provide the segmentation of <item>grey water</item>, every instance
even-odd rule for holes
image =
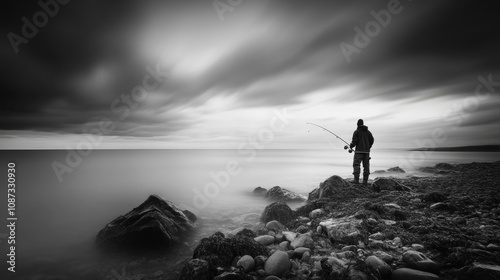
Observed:
[[[17,242],[17,254],[18,268],[26,270],[37,261],[57,262],[69,257],[78,258],[78,254],[93,254],[92,246],[96,233],[109,222],[140,204],[151,194],[157,194],[198,215],[201,224],[192,243],[219,230],[227,232],[246,223],[255,223],[263,209],[269,202],[249,194],[257,186],[267,188],[279,186],[306,195],[321,182],[333,175],[352,177],[352,155],[343,150],[327,150],[94,150],[82,157],[80,162],[67,164],[68,150],[50,150],[0,151],[0,161],[5,171],[0,170],[1,181],[7,183],[7,163],[11,161],[16,163],[17,184],[16,188]],[[440,162],[456,163],[477,162],[490,162],[500,160],[500,152],[414,152],[398,149],[372,150],[371,171],[382,170],[399,165],[410,174],[419,174],[418,167],[430,166]],[[1,202],[1,220],[6,222],[7,192],[5,187]],[[68,166],[67,172],[57,175],[54,169],[55,162]],[[7,252],[7,244],[4,239],[0,239],[1,252]],[[7,257],[3,253],[1,259],[4,264]],[[0,234],[5,234],[7,230],[3,226]]]

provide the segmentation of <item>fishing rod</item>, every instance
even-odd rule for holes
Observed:
[[[346,151],[347,149],[349,153],[352,153],[354,151],[350,148],[349,147],[350,145],[343,139],[336,134],[331,131],[328,129],[324,127],[313,123],[307,122],[307,124],[313,125],[318,127],[330,133],[342,141],[347,145],[343,147]]]

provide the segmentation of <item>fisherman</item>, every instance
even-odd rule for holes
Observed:
[[[363,185],[367,185],[368,180],[370,172],[369,159],[370,161],[370,150],[374,142],[374,138],[372,134],[368,129],[368,127],[364,125],[364,121],[360,118],[357,122],[357,128],[354,132],[350,146],[351,149],[355,147],[355,151],[353,163],[353,167],[354,183],[359,185],[360,167],[361,161],[363,164]]]

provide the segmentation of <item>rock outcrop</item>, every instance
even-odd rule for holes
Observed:
[[[290,201],[288,202],[297,201],[303,201],[307,199],[301,195],[298,194],[284,188],[278,187],[280,186],[276,186],[266,191],[265,197],[270,200],[281,201]]]
[[[96,242],[98,247],[106,250],[123,251],[131,251],[136,252],[140,251],[147,252],[162,251],[174,245],[182,243],[185,239],[194,229],[194,223],[196,216],[189,212],[185,212],[170,202],[156,195],[151,195],[147,200],[129,212],[117,218],[108,224],[97,233]]]

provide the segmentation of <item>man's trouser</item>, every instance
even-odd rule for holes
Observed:
[[[353,174],[358,176],[359,177],[360,172],[360,168],[361,162],[363,165],[363,174],[366,178],[370,174],[370,170],[369,163],[370,157],[369,153],[355,153],[354,156],[353,167],[354,171]]]

